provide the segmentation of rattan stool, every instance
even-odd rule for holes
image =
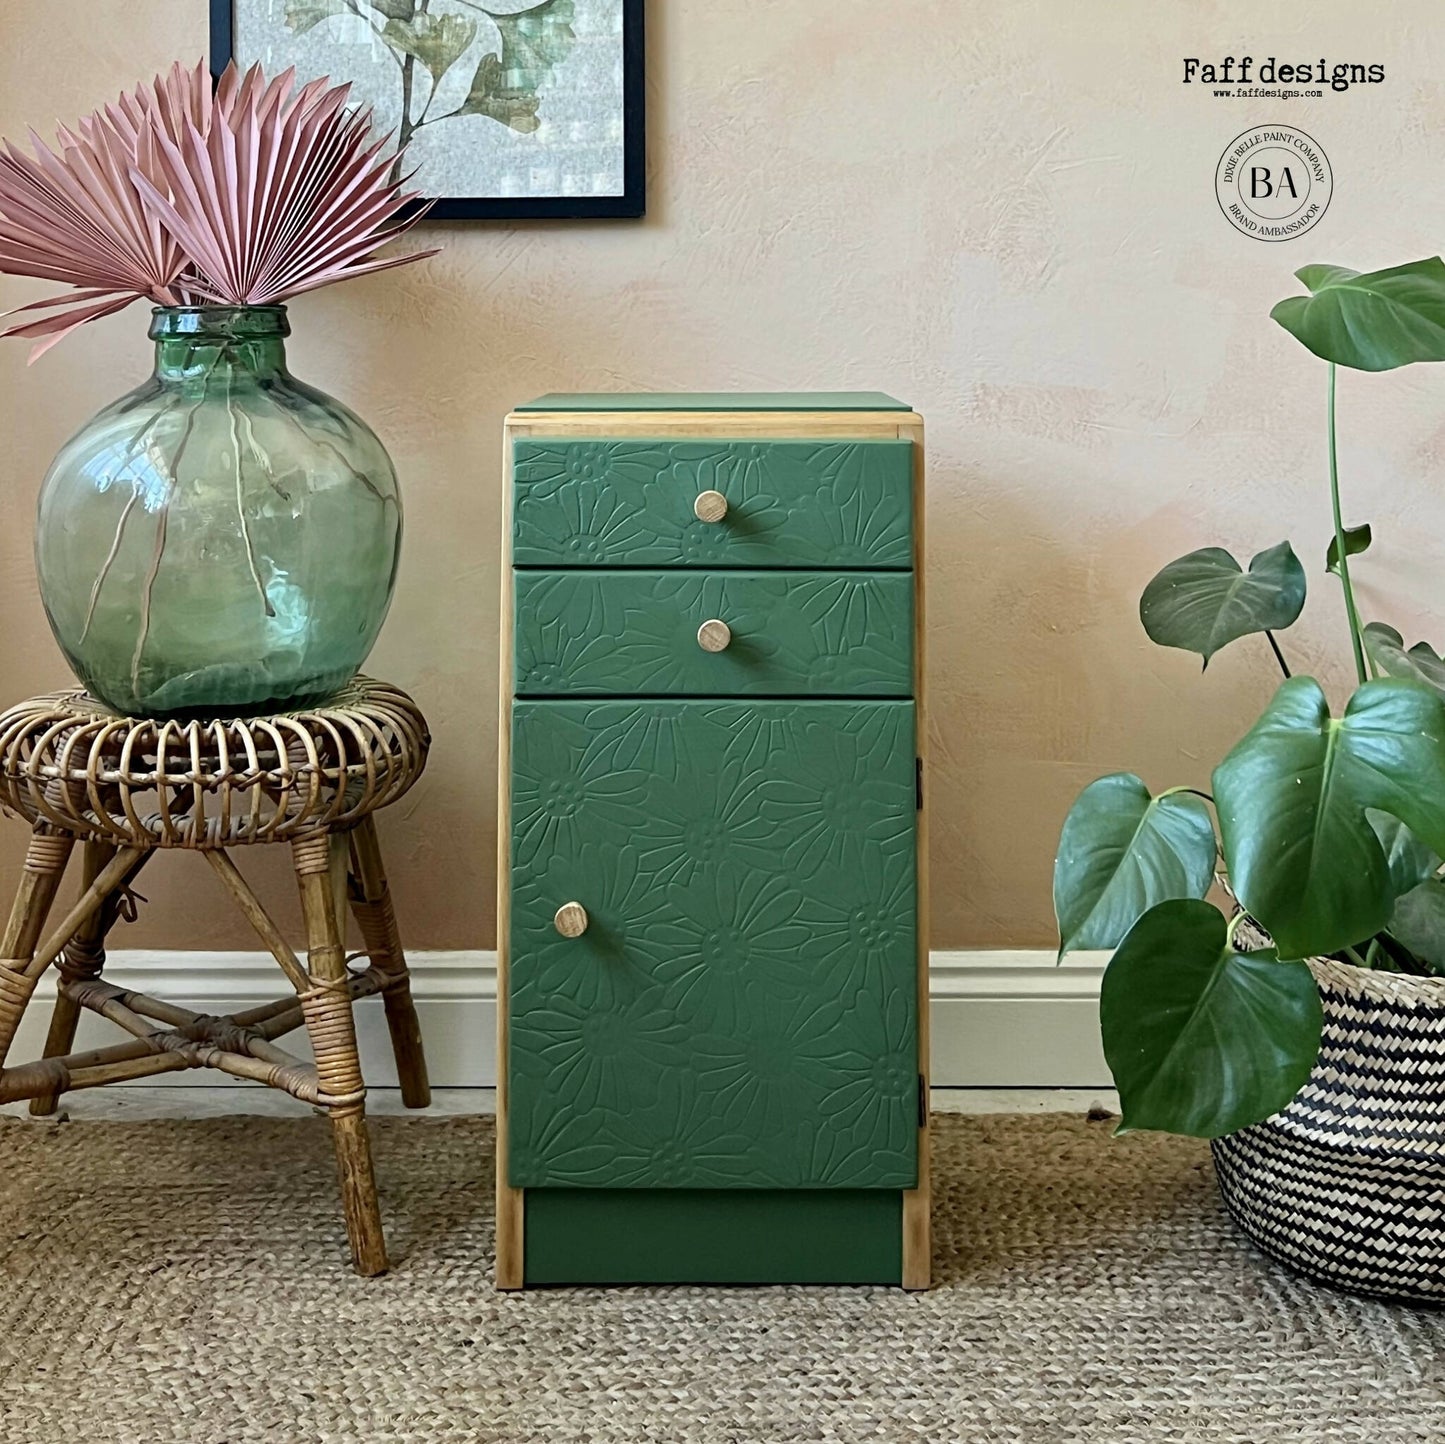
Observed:
[[[388,1267],[368,1138],[352,1004],[357,998],[382,994],[405,1105],[425,1108],[431,1095],[404,954],[381,860],[373,814],[405,793],[425,766],[429,737],[412,699],[393,687],[359,677],[344,693],[313,710],[229,720],[167,721],[118,717],[77,689],[36,698],[0,714],[0,809],[23,817],[34,829],[12,913],[0,941],[0,1103],[29,1098],[33,1114],[49,1114],[64,1091],[203,1066],[279,1088],[326,1111],[332,1124],[347,1229],[356,1271],[374,1276]],[[187,848],[203,855],[291,982],[295,995],[227,1017],[206,1016],[106,983],[102,977],[105,936],[118,917],[133,915],[132,884],[154,850]],[[290,842],[308,936],[304,966],[238,870],[228,849],[270,842]],[[43,1061],[5,1068],[6,1054],[40,977],[56,961],[60,978]],[[83,1053],[70,1053],[82,1007],[106,1017],[133,1036],[128,1041]],[[84,850],[83,888],[76,903],[42,942],[42,932],[76,843]],[[363,971],[350,970],[343,943],[346,900],[357,918],[369,963]],[[284,1051],[274,1040],[305,1024],[315,1064]]]

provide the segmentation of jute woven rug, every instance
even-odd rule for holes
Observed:
[[[1151,1135],[1111,1139],[1109,1123],[1059,1116],[938,1118],[937,1288],[918,1297],[887,1289],[559,1290],[500,1296],[491,1288],[491,1122],[385,1119],[372,1125],[396,1269],[382,1280],[360,1281],[346,1267],[325,1127],[318,1119],[39,1124],[0,1118],[0,1440],[5,1444],[492,1444],[652,1444],[771,1444],[775,1441],[910,1441],[1129,1444],[1133,1441],[1366,1441],[1381,1444],[1445,1439],[1445,1316],[1349,1299],[1303,1284],[1262,1260],[1234,1237],[1217,1201],[1204,1147]]]

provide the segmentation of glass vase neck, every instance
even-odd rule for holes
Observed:
[[[285,338],[291,333],[285,306],[264,307],[163,307],[154,309],[148,336],[156,342],[156,378],[163,382],[205,387],[213,380],[233,381],[238,376],[261,378],[286,375]]]

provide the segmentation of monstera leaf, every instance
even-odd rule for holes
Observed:
[[[1387,929],[1388,936],[1409,950],[1431,972],[1445,975],[1445,885],[1437,876],[1442,860],[1403,824],[1385,814],[1371,811],[1367,816],[1385,852],[1392,888],[1396,896]]]
[[[1445,855],[1445,699],[1416,682],[1392,678],[1367,682],[1355,692],[1342,718],[1333,718],[1318,683],[1303,676],[1284,682],[1258,722],[1215,769],[1213,785],[1224,856],[1234,891],[1248,911],[1269,931],[1284,958],[1333,952],[1371,936],[1387,925],[1395,896],[1387,856],[1366,812],[1369,808],[1398,818],[1432,851]]]
[[[1270,316],[1315,354],[1337,364],[1375,373],[1412,363],[1445,360],[1445,263],[1438,256],[1393,268],[1364,274],[1346,268],[1326,265],[1307,266],[1295,273],[1312,295],[1287,299],[1275,305]]]
[[[285,23],[297,35],[303,34],[330,17],[355,13],[345,0],[286,0]]]
[[[1180,791],[1154,798],[1139,777],[1121,773],[1100,778],[1084,790],[1071,809],[1062,832],[1054,875],[1054,904],[1060,932],[1060,955],[1077,948],[1114,948],[1143,913],[1159,902],[1175,898],[1203,898],[1211,883],[1216,855],[1215,835],[1208,809],[1197,795]]]
[[[1305,572],[1287,541],[1255,556],[1245,573],[1230,553],[1220,548],[1203,548],[1166,565],[1148,584],[1140,601],[1140,618],[1149,637],[1158,644],[1199,653],[1207,665],[1212,655],[1230,642],[1249,634],[1286,628],[1298,618],[1306,596]]]
[[[1445,694],[1445,661],[1428,644],[1421,642],[1406,650],[1399,631],[1380,623],[1369,623],[1362,629],[1365,650],[1377,667],[1391,676],[1419,681]]]
[[[1445,884],[1437,876],[1442,860],[1397,819],[1372,811],[1367,816],[1385,852],[1392,888],[1396,897],[1387,927],[1388,936],[1408,949],[1431,972],[1445,975]]]
[[[1445,975],[1445,882],[1431,877],[1397,899],[1388,926],[1389,935],[1404,945],[1435,975]]]
[[[432,76],[433,84],[438,83],[472,43],[477,33],[477,21],[452,14],[434,15],[423,11],[410,20],[388,19],[381,36],[399,53],[413,56],[423,64]]]
[[[1344,555],[1347,559],[1367,551],[1372,543],[1372,529],[1368,523],[1361,526],[1343,529]],[[1328,545],[1326,555],[1326,570],[1339,575],[1340,567],[1340,558],[1338,540],[1332,537]]]
[[[1156,1129],[1208,1139],[1226,1134],[1280,1111],[1305,1083],[1317,1055],[1322,1022],[1320,995],[1306,963],[1280,960],[1273,950],[1244,953],[1233,948],[1221,913],[1200,900],[1174,900],[1155,906],[1135,924],[1106,969],[1101,990],[1100,1015],[1105,1055],[1121,1096],[1122,1130]]]
[[[1435,875],[1441,864],[1441,858],[1417,838],[1403,823],[1387,814],[1370,810],[1366,815],[1384,851],[1393,893],[1397,898]]]

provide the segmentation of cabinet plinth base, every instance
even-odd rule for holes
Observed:
[[[535,1188],[525,1191],[525,1286],[572,1284],[900,1284],[902,1276],[901,1233],[902,1193],[887,1189],[740,1190]]]

